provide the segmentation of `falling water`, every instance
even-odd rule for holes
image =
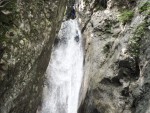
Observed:
[[[81,34],[76,20],[68,20],[68,21],[62,23],[61,29],[58,35],[58,39],[59,39],[58,43],[53,47],[53,49],[50,62],[47,71],[47,78],[46,83],[43,94],[43,103],[41,113],[77,113],[79,96],[79,91],[81,86],[83,71],[83,58],[82,43]]]

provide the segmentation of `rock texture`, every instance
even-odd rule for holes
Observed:
[[[46,69],[49,62],[52,45],[56,34],[58,31],[66,8],[67,0],[1,0],[0,3],[0,113],[35,113],[39,104],[40,104],[41,97],[43,85],[44,73]]]
[[[84,100],[81,105],[79,109],[79,113],[150,113],[150,75],[149,71],[150,67],[150,31],[150,4],[149,0],[86,0],[82,0],[78,2],[78,18],[80,22],[84,39],[85,39],[85,71],[84,73],[85,81],[83,81],[83,91],[85,94],[87,85],[88,85],[87,92]]]

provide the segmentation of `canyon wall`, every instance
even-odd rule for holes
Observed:
[[[44,76],[50,57],[52,45],[54,41],[56,35],[59,30],[64,14],[66,8],[67,0],[1,0],[0,3],[0,113],[35,113],[39,104],[41,103]]]
[[[79,113],[150,113],[150,72],[149,74],[150,66],[150,16],[150,4],[149,0],[82,0],[77,3],[78,18],[82,31],[83,37],[85,41],[85,46],[84,79],[82,93],[83,91],[83,100],[81,105],[79,109]]]

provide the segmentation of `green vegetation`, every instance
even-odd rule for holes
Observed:
[[[150,2],[146,2],[144,5],[139,8],[139,11],[140,13],[145,11],[150,10]]]
[[[130,40],[129,45],[129,52],[135,57],[137,57],[139,55],[140,51],[140,44],[141,40],[144,35],[147,28],[147,23],[145,22],[141,24],[140,24],[135,31],[134,34],[133,38]]]
[[[139,6],[139,13],[141,13],[145,14],[146,15],[150,15],[150,2],[148,2],[144,3],[140,8]],[[143,12],[144,12],[145,13],[143,13]]]
[[[122,12],[121,13],[118,19],[120,19],[118,20],[124,24],[130,21],[131,21],[132,18],[134,14],[134,12],[129,10],[125,10]]]

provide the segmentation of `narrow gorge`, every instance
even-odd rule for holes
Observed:
[[[150,113],[150,45],[150,0],[0,0],[0,113]]]

